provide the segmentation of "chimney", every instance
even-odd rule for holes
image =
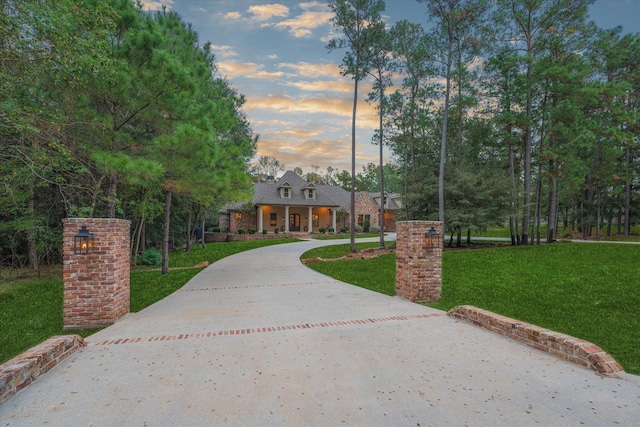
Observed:
[[[268,175],[265,180],[265,182],[269,183],[273,183],[275,178],[274,177],[273,175]]]

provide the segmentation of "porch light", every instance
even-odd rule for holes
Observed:
[[[82,225],[82,226],[78,233],[74,237],[74,254],[81,254],[86,255],[91,251],[93,244],[94,234],[89,232],[86,225]]]
[[[431,248],[434,248],[439,246],[440,242],[440,235],[436,230],[434,226],[430,226],[432,227],[427,231],[424,234],[427,242],[427,246]]]

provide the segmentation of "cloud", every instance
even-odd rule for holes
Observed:
[[[299,75],[303,77],[316,78],[326,76],[336,78],[340,76],[340,69],[338,65],[334,64],[314,64],[306,62],[300,62],[296,63],[282,63],[278,65],[278,67],[292,69]]]
[[[329,12],[316,12],[308,11],[293,19],[283,21],[275,25],[278,28],[289,28],[290,33],[297,38],[306,37],[312,34],[311,30],[328,23],[333,14]]]
[[[253,15],[253,19],[260,22],[267,21],[273,17],[285,17],[289,15],[289,9],[287,6],[279,4],[268,4],[264,5],[258,5],[250,6],[247,11]]]
[[[231,20],[237,20],[241,19],[241,14],[238,12],[231,11],[233,12],[229,12],[223,16],[226,17],[224,18]]]
[[[248,98],[243,110],[249,113],[255,113],[266,114],[270,112],[280,115],[287,114],[294,114],[307,115],[311,114],[337,116],[343,118],[340,123],[344,129],[350,129],[353,106],[353,101],[352,97],[323,97],[321,96],[296,99],[292,97],[283,95],[269,95],[265,96],[256,96]],[[377,129],[378,125],[377,112],[374,105],[371,105],[361,100],[358,104],[356,126],[360,128],[368,130]]]
[[[238,53],[233,50],[234,48],[230,46],[211,45],[211,48],[216,55],[218,57],[225,58],[229,58],[238,56]]]
[[[287,77],[291,77],[292,76],[282,71],[278,71],[272,72],[263,70],[263,65],[254,63],[241,63],[233,61],[222,61],[218,63],[218,68],[225,77],[231,79],[238,77],[257,80],[274,81],[281,80]]]
[[[157,11],[162,10],[163,5],[170,9],[174,2],[173,0],[142,0],[141,2],[143,10],[148,11]]]
[[[239,76],[251,75],[255,74],[258,70],[260,66],[254,63],[243,63],[232,61],[222,61],[217,63],[218,68],[227,78],[231,78]]]
[[[346,80],[340,80],[338,81],[317,81],[307,82],[303,81],[291,82],[287,82],[286,85],[303,91],[312,92],[327,92],[348,93],[352,93],[354,89],[353,83]]]

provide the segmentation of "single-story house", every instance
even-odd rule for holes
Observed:
[[[227,204],[219,213],[221,231],[235,233],[240,229],[253,229],[260,233],[264,230],[274,233],[276,229],[280,232],[316,232],[321,228],[338,230],[342,227],[348,226],[350,222],[350,209],[351,193],[340,187],[315,184],[307,181],[292,171],[288,171],[277,181],[270,179],[254,184],[253,200],[249,203]],[[370,226],[380,226],[379,204],[383,199],[379,193],[357,192],[355,204],[356,223],[362,226],[368,219]],[[385,231],[395,231],[395,212],[402,208],[402,198],[397,194],[385,194]]]

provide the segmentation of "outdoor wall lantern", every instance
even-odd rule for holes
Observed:
[[[431,248],[439,247],[440,243],[440,235],[436,230],[434,226],[432,226],[429,230],[425,232],[425,237],[427,241],[427,246]]]
[[[82,226],[78,233],[74,237],[74,254],[88,254],[90,251],[93,245],[94,234],[89,232],[86,225],[82,225]]]

